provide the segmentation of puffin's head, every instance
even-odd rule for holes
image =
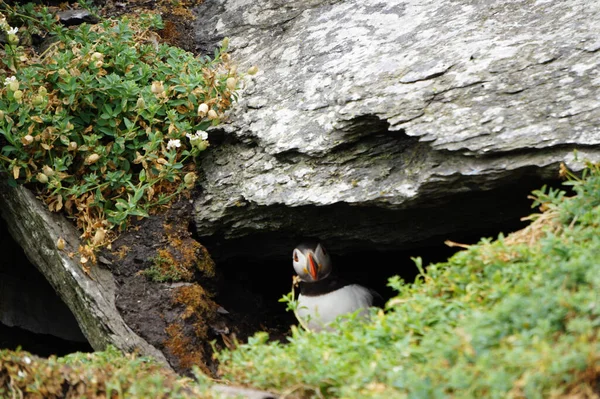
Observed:
[[[315,242],[316,243],[304,243],[297,246],[293,252],[293,265],[296,272],[302,281],[309,282],[313,282],[321,280],[325,278],[331,273],[332,267],[331,260],[323,245]]]

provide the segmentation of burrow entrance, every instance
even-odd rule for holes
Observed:
[[[57,295],[46,279],[28,260],[23,250],[13,239],[9,233],[4,221],[0,218],[0,294],[0,349],[8,349],[13,350],[19,347],[38,356],[46,357],[52,355],[60,356],[79,351],[84,352],[89,352],[93,350],[82,333],[73,315],[68,308]]]
[[[466,244],[475,244],[482,238],[497,238],[500,233],[507,235],[528,225],[521,218],[536,212],[531,206],[530,194],[544,185],[563,188],[559,180],[527,175],[497,189],[465,194],[437,205],[436,214],[456,214],[453,219],[456,224],[455,233],[436,234],[433,230],[429,239],[393,248],[367,242],[357,242],[353,245],[339,244],[344,238],[336,239],[334,232],[323,241],[332,256],[333,266],[341,276],[374,289],[387,299],[393,297],[395,293],[387,284],[390,277],[397,275],[411,283],[419,273],[411,257],[422,257],[424,267],[431,263],[442,262],[461,248],[445,245],[446,240]],[[215,236],[197,237],[215,259],[220,276],[216,301],[233,315],[232,319],[246,324],[246,331],[269,331],[274,339],[282,339],[296,321],[292,313],[285,310],[286,306],[278,300],[290,291],[293,272],[291,256],[294,245],[309,237],[285,233],[258,234],[235,240],[227,240]],[[361,219],[373,210],[355,207],[353,212],[362,213]],[[428,215],[428,208],[410,210],[417,214]],[[340,231],[341,238],[346,235]]]

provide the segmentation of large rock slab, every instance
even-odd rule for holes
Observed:
[[[51,213],[43,203],[37,200],[32,192],[21,186],[13,188],[4,182],[0,182],[0,215],[4,220],[12,237],[23,249],[28,259],[44,276],[58,295],[71,311],[88,342],[96,350],[104,350],[109,344],[127,352],[136,352],[143,355],[152,356],[169,367],[163,354],[140,337],[124,322],[115,305],[116,286],[113,275],[107,270],[95,264],[86,275],[76,256],[70,257],[69,253],[76,254],[80,244],[75,227],[61,215]],[[60,237],[65,241],[65,247],[61,250],[56,247]]]
[[[346,1],[208,0],[198,7],[196,26],[199,48],[206,48],[228,35],[233,58],[244,68],[256,64],[262,71],[248,80],[228,124],[211,134],[213,146],[204,160],[203,194],[196,201],[196,226],[199,235],[235,239],[262,233],[288,237],[310,235],[334,239],[337,249],[350,249],[362,244],[390,248],[442,236],[453,229],[472,229],[480,225],[503,221],[503,212],[483,211],[470,194],[519,186],[522,178],[540,181],[556,177],[558,163],[564,162],[573,169],[581,169],[583,159],[600,160],[600,38],[597,33],[600,3],[582,0],[521,2],[451,1],[402,1],[350,0]],[[438,204],[455,201],[455,215],[449,215]]]

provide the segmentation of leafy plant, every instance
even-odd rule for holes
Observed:
[[[408,284],[395,276],[388,282],[399,294],[387,303],[386,312],[373,310],[370,324],[349,317],[334,324],[338,331],[313,333],[294,327],[288,343],[269,342],[267,333],[259,333],[235,350],[219,352],[220,370],[225,380],[275,391],[294,397],[395,398],[443,398],[571,397],[596,398],[600,373],[600,166],[589,164],[582,179],[571,174],[567,183],[577,194],[569,198],[564,191],[545,189],[535,192],[535,206],[543,210],[526,229],[506,237],[500,236],[495,240],[485,239],[450,258],[447,262],[429,265],[426,272],[415,258],[421,273],[414,283]],[[282,301],[291,303],[294,296],[288,295]]]
[[[142,357],[131,354],[124,355],[116,348],[108,346],[105,351],[92,353],[76,353],[60,358],[53,357],[42,359],[22,351],[0,350],[0,398],[42,398],[55,399],[68,397],[77,398],[97,398],[95,397],[140,399],[151,398],[197,398],[211,397],[206,384],[202,386],[193,382],[190,378],[182,378],[151,358]]]
[[[146,217],[152,209],[167,204],[185,189],[193,187],[196,178],[195,159],[209,144],[206,129],[219,123],[235,99],[239,76],[230,64],[226,40],[212,58],[199,58],[187,52],[160,42],[160,38],[153,30],[163,26],[158,15],[142,15],[137,19],[106,20],[96,25],[84,24],[75,29],[68,29],[57,24],[47,9],[28,5],[15,9],[0,1],[0,29],[7,32],[7,40],[0,52],[0,171],[4,171],[12,183],[28,183],[38,190],[38,195],[52,211],[64,211],[76,221],[86,245],[80,248],[82,264],[94,258],[94,249],[109,242],[115,228],[124,229],[130,217]],[[41,54],[19,44],[19,32],[33,29],[47,31],[53,41]],[[21,31],[9,24],[21,24]]]

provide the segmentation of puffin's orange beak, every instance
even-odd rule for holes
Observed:
[[[317,279],[317,268],[315,265],[312,254],[309,253],[308,256],[309,266],[309,270],[310,274],[315,282]]]

